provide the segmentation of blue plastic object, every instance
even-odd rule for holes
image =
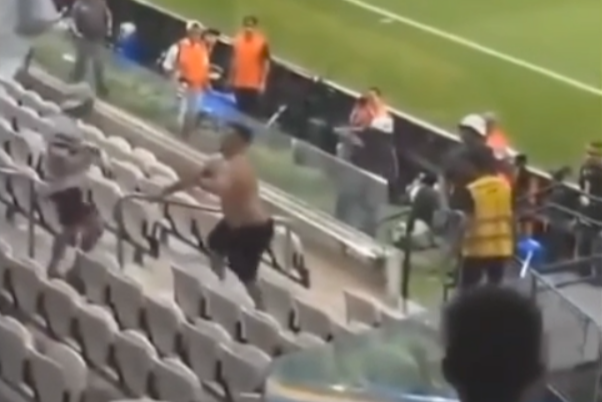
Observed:
[[[546,255],[545,247],[538,241],[530,237],[524,237],[519,240],[517,247],[517,256],[519,260],[524,261],[530,257],[530,266],[536,269],[540,266],[545,262],[545,253]]]

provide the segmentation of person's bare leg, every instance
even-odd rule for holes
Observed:
[[[68,246],[73,244],[77,235],[77,228],[69,227],[71,228],[64,228],[63,231],[56,236],[53,241],[51,253],[51,257],[47,267],[47,272],[49,277],[58,276],[59,274],[58,269],[59,265],[63,259]]]
[[[99,215],[95,213],[86,223],[84,228],[81,242],[80,247],[84,252],[88,252],[95,248],[98,242],[101,238],[104,232],[104,224]]]

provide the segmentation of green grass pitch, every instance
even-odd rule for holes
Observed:
[[[517,148],[527,151],[538,164],[545,167],[576,162],[586,141],[602,137],[602,3],[598,0],[265,0],[153,0],[158,4],[190,18],[195,18],[231,33],[236,29],[242,16],[250,13],[258,16],[269,35],[276,54],[314,72],[358,90],[374,85],[381,87],[391,105],[452,130],[460,116],[468,112],[493,110],[498,113]],[[485,51],[478,50],[449,39],[450,34],[480,45]],[[425,31],[424,27],[438,29],[437,34]]]

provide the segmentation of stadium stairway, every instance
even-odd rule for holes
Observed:
[[[90,196],[105,220],[108,228],[98,248],[90,255],[72,250],[63,267],[63,278],[48,278],[43,267],[49,257],[53,233],[58,229],[53,207],[39,194],[46,136],[67,122],[56,104],[23,87],[16,80],[0,80],[0,139],[4,150],[0,150],[0,205],[6,219],[0,220],[0,380],[8,388],[29,400],[60,402],[66,394],[74,401],[83,393],[93,395],[90,400],[106,401],[116,396],[151,397],[175,402],[208,401],[216,397],[257,398],[272,358],[286,352],[312,347],[401,317],[342,281],[328,283],[329,300],[309,289],[301,288],[266,266],[261,268],[261,286],[266,306],[265,312],[257,310],[242,285],[230,271],[221,282],[209,268],[199,246],[204,232],[218,216],[209,206],[212,197],[201,193],[202,204],[190,194],[177,194],[178,203],[166,203],[165,208],[133,199],[121,203],[124,213],[115,215],[115,207],[134,186],[152,193],[167,180],[175,180],[177,174],[144,149],[133,149],[120,137],[106,137],[99,129],[81,122],[68,126],[101,147],[111,159],[111,170],[92,169],[88,175]],[[345,309],[337,312],[325,308],[336,296]],[[121,269],[115,258],[120,244],[126,264]],[[274,254],[282,259],[282,241],[273,243]],[[294,243],[298,259],[305,253],[298,238]],[[181,205],[197,205],[193,210]]]

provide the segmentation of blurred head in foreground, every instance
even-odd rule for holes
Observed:
[[[229,158],[245,151],[252,141],[253,135],[252,131],[245,125],[238,123],[230,123],[229,132],[223,136],[223,138],[220,149],[225,158]]]
[[[445,353],[442,363],[443,375],[456,390],[462,402],[519,402],[533,389],[544,373],[543,352],[543,322],[540,310],[532,300],[510,289],[491,286],[483,286],[461,294],[446,307],[443,319],[443,329]]]

